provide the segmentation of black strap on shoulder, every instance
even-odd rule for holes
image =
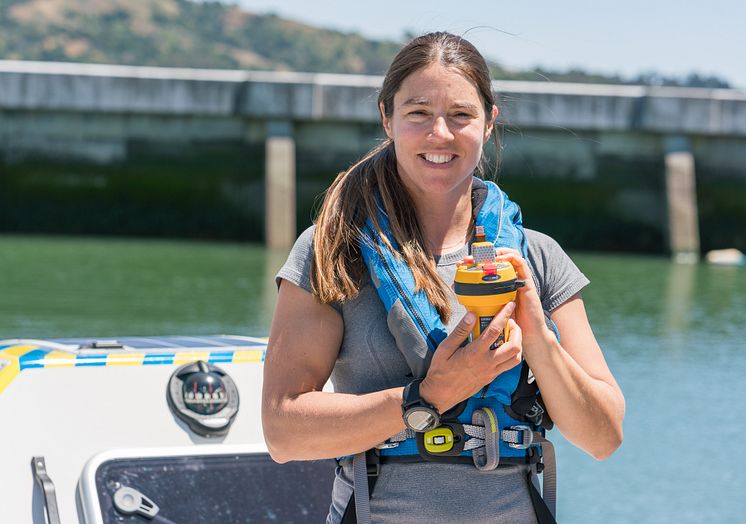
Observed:
[[[471,197],[472,201],[472,208],[473,218],[477,217],[487,197],[488,193],[487,186],[484,181],[477,177],[473,177],[472,188],[472,193]]]

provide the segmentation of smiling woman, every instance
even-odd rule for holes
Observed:
[[[387,140],[337,176],[325,197],[316,225],[301,235],[277,278],[279,293],[264,367],[263,428],[270,453],[277,462],[336,457],[339,461],[327,522],[553,522],[555,513],[553,448],[543,435],[555,424],[572,443],[599,459],[609,456],[621,443],[624,400],[590,328],[579,291],[589,282],[552,238],[523,228],[520,210],[496,185],[474,175],[484,175],[483,149],[493,135],[497,114],[487,64],[468,41],[447,33],[433,33],[414,39],[399,52],[387,72],[378,100]],[[489,317],[480,317],[476,336],[468,338],[478,319],[459,304],[451,288],[456,272],[473,268],[493,276],[498,263],[502,269],[512,265],[521,284],[514,281],[517,297]],[[536,473],[544,469],[544,499],[537,490]],[[494,262],[475,263],[476,248]],[[322,391],[328,379],[334,384],[334,393]],[[486,286],[495,291],[508,282]]]
[[[466,193],[457,189],[470,186],[473,170],[480,160],[483,144],[489,140],[497,113],[496,105],[483,109],[476,87],[458,72],[438,63],[434,63],[406,77],[394,97],[393,108],[387,108],[385,101],[380,104],[384,130],[394,144],[397,161],[397,171],[407,191],[416,200],[438,195],[446,196]]]

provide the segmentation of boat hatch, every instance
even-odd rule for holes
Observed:
[[[129,451],[119,455],[115,452],[107,452],[104,458],[95,457],[85,468],[78,487],[79,503],[84,512],[84,524],[103,524],[127,522],[152,522],[155,516],[157,522],[217,522],[224,524],[251,522],[323,522],[328,514],[335,464],[334,460],[295,462],[281,465],[273,462],[266,452],[198,454],[196,449],[188,449],[180,453],[157,456],[133,456]]]

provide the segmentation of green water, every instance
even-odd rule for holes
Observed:
[[[180,333],[213,334],[225,333],[267,335],[276,291],[271,277],[284,261],[286,253],[274,253],[254,245],[124,240],[64,238],[0,237],[0,338],[17,337],[156,335]]]
[[[574,253],[572,257],[593,282],[584,295],[592,326],[627,399],[624,445],[609,460],[599,463],[571,446],[555,431],[550,433],[558,448],[559,516],[562,522],[592,523],[741,521],[746,513],[746,459],[739,446],[744,425],[746,385],[746,269],[675,265],[663,258]],[[225,333],[267,335],[275,296],[273,276],[286,257],[253,245],[98,239],[14,237],[0,237],[0,338]]]

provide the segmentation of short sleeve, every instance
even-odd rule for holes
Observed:
[[[551,312],[590,283],[589,279],[585,276],[555,240],[547,235],[526,228],[526,233],[528,244],[528,258],[539,293],[543,308],[547,311]]]
[[[311,272],[313,257],[313,235],[315,226],[312,225],[299,236],[290,252],[286,261],[275,276],[275,280],[278,287],[283,279],[294,284],[310,293],[311,291]]]
[[[281,280],[286,280],[312,294],[311,279],[311,272],[314,255],[313,240],[315,225],[312,225],[299,236],[290,252],[286,261],[275,276],[275,280],[279,290]],[[341,303],[331,303],[330,306],[341,314]]]

